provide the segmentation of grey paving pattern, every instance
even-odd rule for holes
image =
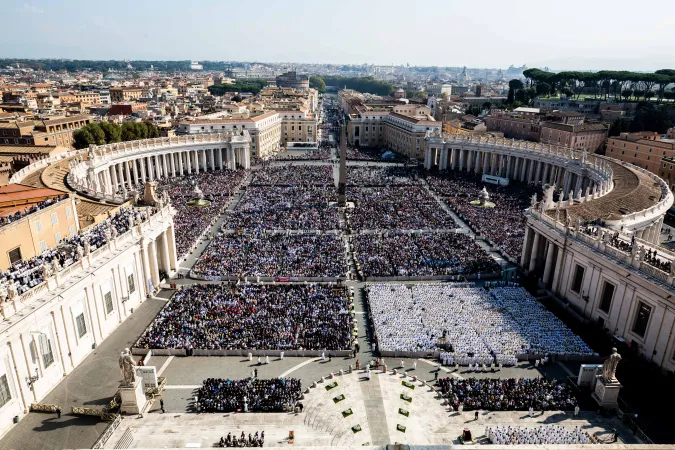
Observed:
[[[361,391],[363,398],[373,445],[385,445],[391,442],[388,430],[386,415],[382,412],[384,409],[383,401],[379,378],[378,376],[372,376],[370,381],[360,383]]]

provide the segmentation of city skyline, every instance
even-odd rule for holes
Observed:
[[[341,3],[339,8],[298,0],[277,4],[268,2],[256,11],[241,3],[203,1],[186,8],[175,1],[134,3],[123,1],[119,7],[102,12],[87,2],[69,1],[56,7],[45,0],[34,0],[29,2],[13,1],[7,9],[17,18],[7,24],[3,38],[4,58],[59,58],[68,59],[253,61],[328,64],[360,64],[492,68],[505,68],[509,66],[549,67],[553,70],[625,70],[650,71],[669,67],[675,46],[675,19],[667,16],[657,17],[646,27],[633,31],[618,26],[630,4],[623,0],[608,5],[574,2],[551,18],[540,2],[523,0],[511,11],[494,1],[484,1],[479,9],[455,2],[426,2],[425,7],[411,10],[400,0],[386,2],[376,1],[363,5],[350,0]],[[664,0],[647,0],[641,8],[657,11],[666,6]],[[26,33],[27,22],[33,25],[30,33]]]

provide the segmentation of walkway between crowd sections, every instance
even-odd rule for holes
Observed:
[[[165,303],[159,299],[152,298],[145,301],[109,336],[43,399],[42,403],[59,405],[62,411],[61,418],[56,418],[55,414],[31,412],[9,430],[0,442],[0,449],[51,450],[91,448],[109,424],[94,416],[75,416],[70,413],[73,406],[83,406],[95,408],[107,405],[117,390],[122,378],[118,364],[119,353],[125,348],[130,347],[137,338],[156,316]],[[167,291],[161,291],[159,297],[167,296]]]

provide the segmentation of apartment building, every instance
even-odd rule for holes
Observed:
[[[623,133],[619,136],[608,138],[605,154],[610,157],[625,161],[650,171],[668,182],[671,188],[675,188],[675,129],[670,128],[666,134],[662,136],[655,132],[646,131],[634,133]]]
[[[87,115],[73,115],[75,116],[47,118],[40,120],[34,120],[18,121],[6,123],[0,123],[0,145],[30,145],[43,146],[47,145],[72,148],[73,138],[73,132],[85,126],[91,122],[91,117]]]
[[[553,144],[565,146],[578,150],[593,153],[600,149],[604,143],[608,133],[608,128],[604,124],[598,123],[590,123],[574,124],[550,122],[543,122],[541,126],[540,142],[546,144]]]
[[[139,87],[113,87],[109,89],[110,98],[111,102],[116,103],[122,103],[135,101],[139,99],[143,96],[143,89]]]

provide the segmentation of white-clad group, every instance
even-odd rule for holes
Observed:
[[[383,351],[403,351],[416,352],[443,351],[444,362],[450,365],[491,364],[514,365],[518,355],[592,355],[592,350],[561,321],[533,298],[526,290],[518,287],[477,288],[455,287],[451,284],[386,285],[380,284],[366,288],[379,349]]]
[[[533,428],[519,427],[486,427],[485,434],[492,444],[503,445],[531,445],[554,444],[570,445],[577,444],[594,444],[589,435],[577,426],[573,429],[565,428],[561,426],[553,425],[546,425]]]

